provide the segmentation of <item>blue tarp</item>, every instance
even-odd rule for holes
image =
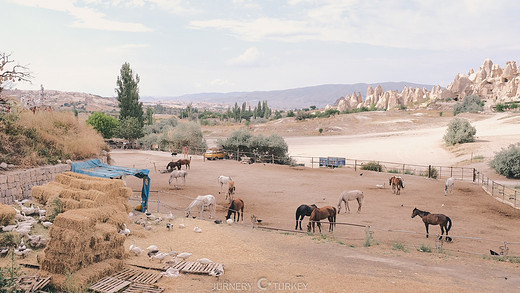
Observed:
[[[89,161],[74,163],[71,166],[71,171],[74,172],[96,177],[108,178],[112,179],[117,178],[121,178],[125,175],[132,175],[143,179],[143,185],[141,193],[142,200],[141,205],[141,211],[143,212],[146,210],[148,201],[150,186],[149,169],[139,169],[115,166],[108,165],[103,163],[98,159],[94,159]]]

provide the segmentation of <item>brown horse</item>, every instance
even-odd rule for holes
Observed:
[[[240,221],[240,216],[242,213],[242,223],[243,221],[243,215],[244,203],[242,199],[238,198],[232,201],[228,209],[228,212],[226,218],[227,221],[230,217],[232,213],[234,217],[233,221],[234,220],[236,223],[236,217],[238,212],[238,221]]]
[[[191,161],[191,155],[189,159],[181,159],[179,160],[181,168],[183,166],[181,165],[186,165],[186,169],[189,169],[187,168],[191,169],[190,165]]]
[[[316,208],[311,213],[307,227],[308,232],[310,232],[311,230],[311,222],[312,224],[312,232],[314,233],[315,231],[315,224],[316,222],[320,232],[321,234],[321,225],[320,220],[327,218],[329,222],[329,232],[332,232],[336,221],[336,208],[331,206],[324,206],[326,207]]]
[[[402,187],[404,189],[403,181],[401,177],[392,176],[389,180],[389,185],[391,185],[392,191],[392,193],[399,195]]]
[[[172,171],[176,168],[178,168],[178,170],[180,170],[182,166],[180,163],[180,161],[172,161],[168,163],[167,168],[168,171]]]
[[[411,218],[413,218],[418,215],[422,218],[426,228],[426,236],[428,239],[429,233],[429,225],[440,225],[441,231],[442,233],[438,240],[442,240],[442,234],[443,236],[446,229],[446,240],[451,242],[451,237],[448,236],[448,233],[451,228],[452,224],[451,219],[447,216],[443,214],[432,214],[426,211],[422,211],[414,207]]]

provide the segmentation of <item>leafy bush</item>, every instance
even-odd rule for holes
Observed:
[[[429,177],[430,178],[432,178],[437,179],[438,175],[438,172],[436,168],[432,167],[429,171],[430,172]]]
[[[110,115],[107,115],[101,112],[95,112],[90,115],[86,121],[86,123],[90,125],[103,136],[104,139],[112,138],[116,132],[118,127],[118,120]]]
[[[470,96],[466,96],[461,103],[457,103],[454,107],[454,116],[460,113],[466,112],[475,113],[476,113],[483,110],[483,103],[478,95],[470,95]]]
[[[217,140],[217,145],[223,149],[232,152],[238,151],[246,154],[249,156],[253,156],[258,159],[267,159],[272,160],[274,157],[274,163],[279,164],[290,164],[291,161],[288,155],[288,146],[283,138],[274,134],[266,137],[261,135],[255,137],[252,133],[245,129],[241,129],[232,133],[231,136],[226,139],[221,139]]]
[[[373,161],[362,165],[361,168],[363,170],[369,170],[373,171],[382,172],[382,165],[376,162],[373,162]]]
[[[520,143],[510,145],[507,149],[503,149],[495,155],[495,157],[491,160],[489,164],[491,168],[495,169],[498,173],[509,178],[520,178]]]
[[[470,124],[468,120],[461,118],[454,118],[449,124],[445,135],[443,138],[447,145],[452,145],[465,143],[474,141],[474,136],[476,133],[476,129]]]
[[[497,112],[504,112],[506,108],[507,107],[503,104],[499,103],[495,105],[495,108]]]

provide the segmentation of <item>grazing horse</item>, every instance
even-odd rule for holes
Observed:
[[[212,195],[198,195],[196,199],[191,202],[190,205],[186,208],[185,213],[186,217],[189,217],[192,208],[197,207],[199,208],[200,212],[200,217],[203,218],[203,213],[206,208],[208,208],[210,212],[210,220],[212,217],[212,215],[215,209],[216,201],[214,196]]]
[[[453,193],[455,178],[451,177],[447,179],[445,183],[445,197],[449,191],[452,195]]]
[[[238,198],[232,201],[228,209],[228,214],[227,212],[226,220],[230,219],[231,214],[233,214],[234,219],[233,219],[236,223],[236,217],[238,213],[238,221],[240,221],[240,215],[242,215],[242,223],[243,221],[243,215],[244,215],[243,211],[244,207],[244,203],[242,199]]]
[[[311,222],[312,224],[312,231],[314,234],[315,230],[315,223],[316,223],[319,229],[319,230],[321,234],[321,225],[320,220],[327,218],[329,222],[329,232],[332,232],[336,221],[336,208],[331,206],[324,206],[326,207],[318,208],[314,209],[311,214],[309,220],[309,222],[307,226],[307,231],[310,232],[311,230]]]
[[[233,180],[229,180],[228,183],[228,192],[225,199],[228,199],[229,197],[230,204],[233,199],[232,193],[233,194],[234,194],[236,189]]]
[[[352,190],[348,191],[344,191],[340,194],[337,207],[338,207],[338,214],[340,213],[342,201],[343,203],[344,201],[346,209],[345,213],[350,212],[348,201],[350,201],[357,200],[358,204],[358,211],[356,212],[360,213],[362,206],[364,195],[362,191],[358,190]]]
[[[452,224],[451,219],[447,216],[443,214],[432,214],[426,211],[422,211],[414,207],[411,218],[414,218],[417,214],[421,217],[425,225],[426,229],[426,236],[428,239],[429,233],[429,225],[440,225],[441,230],[442,234],[439,238],[440,241],[446,230],[446,240],[451,242],[451,237],[448,236],[448,233],[451,228]]]
[[[179,171],[181,169],[181,165],[179,161],[172,161],[168,163],[167,167],[166,167],[168,171],[173,170],[177,167]]]
[[[187,172],[184,170],[173,170],[171,173],[169,180],[169,183],[170,185],[174,178],[175,178],[177,184],[175,185],[178,185],[178,178],[182,178],[183,179],[183,183],[185,186],[186,182],[185,179],[186,181]]]
[[[392,193],[399,195],[402,187],[404,189],[403,179],[400,177],[392,176],[389,180],[389,185],[391,185],[392,189]]]
[[[302,222],[305,216],[310,216],[313,210],[317,208],[318,207],[314,204],[310,205],[303,204],[299,206],[296,211],[296,224],[295,229],[297,229],[299,225],[299,229],[302,230],[301,226],[301,222]]]
[[[230,177],[221,175],[218,179],[218,183],[219,183],[221,187],[221,192],[222,190],[222,188],[224,184],[228,184],[230,180],[231,182],[232,180],[232,178]]]
[[[189,159],[181,159],[179,160],[181,168],[183,164],[184,166],[185,164],[187,170],[188,168],[191,169],[190,165],[191,161],[191,155]]]

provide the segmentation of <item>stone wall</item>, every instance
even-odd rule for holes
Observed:
[[[0,174],[0,203],[5,204],[12,204],[16,198],[16,200],[25,199],[30,197],[32,187],[42,185],[47,183],[53,181],[56,175],[66,171],[70,171],[71,166],[67,164],[57,164],[59,165],[48,166],[16,171],[11,171],[5,174]]]

